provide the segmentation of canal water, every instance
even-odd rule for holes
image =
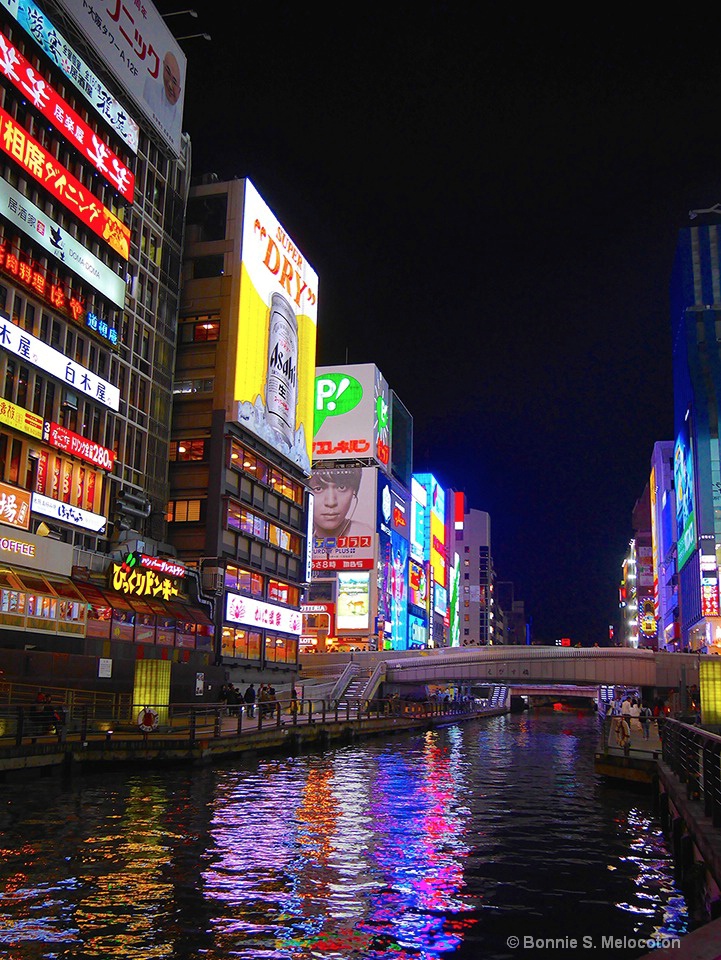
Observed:
[[[648,792],[605,785],[594,773],[593,758],[599,735],[595,715],[537,713],[483,719],[427,732],[363,741],[323,752],[197,769],[125,770],[64,780],[57,778],[0,784],[0,957],[18,960],[49,958],[146,960],[311,960],[315,958],[374,960],[512,960],[534,956],[634,958],[664,939],[683,935],[690,920]]]

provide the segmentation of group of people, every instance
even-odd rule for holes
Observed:
[[[222,685],[219,698],[220,702],[228,704],[228,713],[238,712],[231,708],[235,705],[244,705],[247,718],[254,718],[257,703],[261,717],[271,716],[275,713],[277,701],[276,691],[273,685],[269,683],[262,683],[257,690],[254,683],[250,682],[244,693],[231,683],[228,682]],[[298,711],[297,691],[293,685],[290,696],[290,709],[291,713]]]
[[[613,701],[611,706],[614,719],[614,727],[617,741],[620,746],[626,747],[630,740],[632,730],[641,731],[644,739],[648,740],[650,736],[650,723],[654,716],[652,709],[645,703],[634,697],[627,695],[622,701]]]

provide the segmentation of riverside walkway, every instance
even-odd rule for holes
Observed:
[[[142,708],[135,718],[95,716],[87,709],[57,728],[51,720],[25,707],[4,707],[0,719],[0,776],[45,774],[53,770],[76,773],[120,763],[159,765],[165,763],[211,764],[264,752],[294,753],[306,748],[322,748],[334,742],[349,742],[362,737],[384,735],[415,729],[425,729],[508,712],[506,703],[472,700],[465,701],[410,703],[394,700],[344,702],[330,707],[316,701],[300,701],[296,712],[278,702],[270,712],[261,713],[257,706],[251,718],[243,708],[180,705]]]

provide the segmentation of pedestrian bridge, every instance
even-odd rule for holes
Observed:
[[[699,658],[698,654],[663,653],[625,648],[571,648],[528,646],[505,646],[499,647],[458,648],[399,653],[385,652],[385,683],[426,684],[453,682],[475,684],[502,683],[512,687],[563,685],[614,685],[634,687],[677,687],[699,684]]]

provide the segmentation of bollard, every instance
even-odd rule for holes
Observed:
[[[242,725],[243,709],[242,705],[238,707],[237,716],[237,735],[241,736],[242,732]]]

